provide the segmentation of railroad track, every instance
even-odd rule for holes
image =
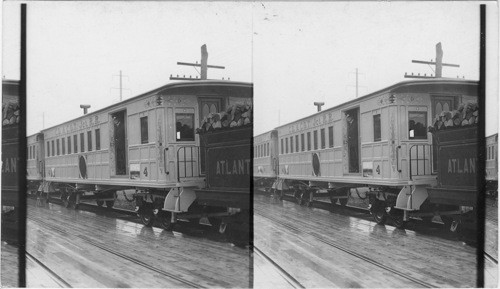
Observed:
[[[307,288],[303,285],[291,275],[275,262],[268,256],[263,252],[255,246],[253,246],[253,253],[261,257],[268,263],[272,265],[273,267],[284,280],[294,288]]]
[[[160,269],[150,265],[137,259],[130,256],[124,254],[110,247],[103,244],[97,242],[84,235],[79,234],[74,236],[74,234],[70,236],[82,239],[84,242],[102,250],[147,269],[159,275],[167,277],[180,283],[182,288],[207,288],[198,284],[185,279],[181,278],[174,274]],[[28,216],[28,219],[34,222],[36,222],[42,225],[60,233],[63,235],[69,236],[70,234],[65,230],[57,226],[47,222],[41,219]],[[37,260],[37,263],[41,265],[49,271],[47,272],[51,272],[57,276],[57,274],[53,273],[50,269]],[[71,287],[68,283],[65,287]],[[62,278],[58,277],[63,281],[65,281]]]
[[[295,232],[311,236],[317,240],[331,247],[344,252],[350,255],[373,265],[391,273],[416,284],[423,287],[430,288],[437,288],[437,286],[431,284],[419,279],[408,276],[408,274],[395,269],[391,267],[385,265],[375,260],[357,252],[350,249],[342,245],[320,235],[314,232],[308,232],[297,227],[280,220],[267,215],[262,211],[254,208],[254,212],[260,213],[259,215],[272,221]],[[407,287],[413,287],[412,285]]]
[[[68,283],[60,276],[49,268],[39,260],[28,252],[25,252],[27,260],[27,261],[31,261],[41,267],[60,287],[65,288],[72,288],[72,286]]]
[[[498,260],[490,254],[485,251],[484,254],[485,259],[490,261],[498,265]]]

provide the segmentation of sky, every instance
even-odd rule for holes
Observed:
[[[477,2],[377,2],[373,3],[361,2],[294,2],[290,3],[264,2],[146,2],[99,2],[28,2],[28,135],[82,115],[80,104],[92,104],[91,112],[119,101],[119,71],[123,73],[123,96],[128,98],[170,83],[169,75],[196,75],[197,71],[192,67],[178,66],[176,61],[193,62],[200,60],[200,46],[206,43],[209,53],[208,64],[226,66],[224,70],[209,69],[208,78],[218,79],[229,77],[233,80],[254,82],[255,135],[314,113],[316,109],[312,102],[323,101],[325,109],[355,98],[356,68],[358,72],[359,97],[405,80],[404,73],[434,73],[430,66],[410,63],[412,59],[428,61],[435,58],[435,45],[441,41],[444,53],[443,62],[459,64],[460,68],[444,67],[443,77],[463,77],[474,80],[479,79],[479,6]],[[487,81],[487,136],[498,130],[498,21],[497,7],[492,2],[487,8],[489,24],[487,51],[490,68]],[[3,78],[19,79],[18,55],[19,3],[3,2]]]
[[[194,67],[180,66],[176,62],[200,62],[202,45],[206,43],[208,52],[208,64],[225,66],[225,69],[208,69],[208,78],[251,82],[252,3],[207,3],[191,2],[183,3],[163,2],[133,3],[117,2],[96,3],[86,2],[29,2],[27,11],[28,17],[28,29],[27,66],[28,90],[27,131],[29,135],[83,114],[80,104],[91,104],[91,112],[120,101],[119,75],[122,70],[123,99],[135,96],[170,83],[169,75],[190,76],[199,75]],[[3,76],[7,79],[19,79],[18,59],[8,59],[17,53],[18,33],[9,31],[9,27],[19,23],[19,3],[4,2],[4,44],[3,59],[12,61],[3,63]]]
[[[444,52],[443,62],[459,64],[460,68],[443,67],[443,77],[456,77],[479,80],[479,5],[471,2],[383,2],[372,3],[361,2],[347,3],[266,3],[254,7],[254,92],[255,98],[265,97],[265,101],[255,101],[255,113],[264,117],[255,119],[254,134],[258,134],[276,127],[315,113],[317,108],[312,104],[316,101],[325,102],[324,109],[338,105],[356,97],[356,69],[358,69],[358,89],[361,96],[409,79],[404,77],[405,73],[435,74],[428,65],[414,64],[410,60],[435,60],[435,46],[440,41]],[[494,75],[490,73],[490,103],[488,113],[491,117],[486,129],[490,134],[497,130],[497,117],[498,75],[496,70]],[[498,70],[498,29],[489,31],[493,41],[488,46],[491,57],[487,59]],[[488,19],[498,19],[495,6],[489,4]],[[498,27],[498,22],[490,22],[489,28]]]

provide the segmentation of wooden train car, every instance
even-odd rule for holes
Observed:
[[[485,167],[486,175],[486,182],[488,196],[489,195],[493,197],[497,197],[498,183],[498,132],[496,134],[486,137],[486,163]]]
[[[17,232],[19,221],[18,207],[19,203],[19,173],[18,169],[19,165],[19,128],[20,112],[19,108],[20,86],[20,82],[15,80],[2,80],[2,175],[1,186],[2,222],[2,239],[11,242],[17,242]]]
[[[277,176],[279,166],[278,163],[278,133],[275,129],[271,131],[264,133],[254,137],[254,145],[253,149],[254,159],[253,171],[254,185],[256,187],[263,188],[270,187],[276,178]]]
[[[28,194],[35,194],[40,186],[43,180],[44,174],[44,148],[43,133],[38,133],[27,137],[27,174]]]
[[[438,78],[433,79],[405,81],[282,126],[277,128],[279,153],[279,175],[275,185],[279,193],[292,193],[302,201],[309,204],[316,196],[329,196],[334,201],[340,199],[345,205],[350,188],[369,187],[370,209],[377,222],[384,223],[388,213],[401,223],[408,218],[409,213],[415,216],[422,212],[424,203],[428,198],[427,187],[436,185],[437,161],[437,150],[432,136],[427,130],[435,116],[456,109],[463,103],[477,102],[478,90],[478,81]],[[448,196],[453,199],[453,193]]]
[[[225,231],[226,224],[232,224],[237,223],[240,231],[249,233],[251,199],[250,189],[252,161],[251,157],[252,129],[252,123],[245,126],[200,133],[200,144],[205,156],[206,180],[206,186],[200,189],[196,189],[196,201],[198,206],[210,208],[212,217],[208,217],[210,222],[214,227],[219,227],[221,232]],[[228,216],[222,208],[230,208],[234,214]]]
[[[445,207],[449,212],[446,214],[441,212],[441,220],[454,231],[458,228],[458,224],[464,222],[475,223],[475,212],[474,210],[477,205],[477,196],[479,189],[477,182],[477,169],[478,151],[477,147],[478,139],[477,125],[466,126],[435,131],[433,135],[438,154],[437,181],[437,186],[427,188],[429,205],[433,205],[433,209]],[[403,206],[409,199],[398,199],[399,206]],[[462,207],[460,212],[452,212]],[[471,215],[466,219],[465,217]]]
[[[211,113],[218,112],[238,103],[251,103],[253,94],[252,84],[248,83],[227,81],[193,81],[168,84],[151,91],[47,129],[43,129],[43,153],[38,155],[44,157],[43,180],[38,192],[50,197],[61,198],[65,205],[76,207],[82,199],[94,199],[100,206],[105,202],[108,207],[113,207],[116,190],[136,189],[137,211],[145,225],[152,225],[154,215],[160,218],[167,228],[177,221],[177,214],[187,212],[196,200],[196,189],[205,187],[205,173],[199,148],[200,140],[195,131],[205,116]],[[29,178],[35,178],[37,173],[32,164]]]

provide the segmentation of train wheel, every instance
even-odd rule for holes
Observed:
[[[70,198],[69,194],[65,193],[63,193],[63,195],[61,197],[62,203],[64,207],[69,208],[70,206]]]
[[[166,211],[162,211],[161,213],[160,211],[160,222],[161,226],[164,230],[171,231],[173,228],[175,224],[176,223],[172,223],[172,217],[171,212]]]
[[[152,226],[152,225],[154,221],[154,216],[152,208],[149,206],[144,206],[143,204],[143,207],[139,209],[139,216],[142,223],[146,226]]]
[[[404,229],[407,222],[408,221],[404,221],[404,213],[402,210],[394,209],[394,207],[391,211],[391,217],[396,228],[400,229]]]
[[[421,217],[423,222],[426,224],[431,224],[433,219],[433,218],[431,215],[430,217],[428,216],[426,217]]]
[[[303,205],[303,194],[305,193],[301,192],[299,192],[295,195],[297,195],[296,198],[297,204],[302,205]]]
[[[104,203],[104,201],[100,200],[96,200],[96,202],[97,206],[102,207]]]
[[[375,201],[370,211],[376,223],[380,225],[384,225],[386,223],[387,217],[387,212],[386,212],[383,204],[385,204],[383,202],[379,201]]]
[[[350,188],[346,188],[345,191],[345,195],[346,193],[347,198],[339,198],[339,202],[341,206],[346,206],[348,202],[348,198],[350,197]]]
[[[311,191],[304,193],[304,202],[305,206],[310,207],[312,206],[313,202],[313,195],[314,195],[312,191]]]
[[[110,201],[106,201],[106,207],[110,209],[113,208],[114,204],[114,200],[108,200]]]
[[[451,230],[451,226],[453,222],[453,218],[445,215],[441,215],[440,217],[443,223],[446,230]]]
[[[222,223],[222,221],[221,219],[212,217],[208,217],[208,219],[210,223],[212,226],[212,230],[216,232],[219,231],[221,223]]]

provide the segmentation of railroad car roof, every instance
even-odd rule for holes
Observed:
[[[281,128],[299,121],[301,121],[315,115],[340,108],[341,107],[373,96],[378,94],[385,93],[391,93],[414,92],[423,92],[428,91],[429,86],[442,85],[444,89],[444,85],[457,85],[470,86],[476,86],[480,83],[478,81],[461,79],[445,78],[437,78],[435,79],[413,80],[399,82],[393,85],[354,99],[335,106],[299,119],[277,127],[275,129]]]
[[[255,138],[266,135],[267,134],[269,134],[273,132],[274,131],[276,130],[274,129],[267,131],[258,135],[252,136]]]
[[[248,95],[253,98],[253,84],[248,82],[229,81],[221,80],[198,80],[196,81],[176,82],[165,85],[147,92],[108,106],[78,117],[42,130],[40,131],[43,132],[58,126],[80,119],[82,119],[91,115],[102,112],[111,108],[127,103],[132,102],[143,97],[156,94],[157,93],[166,90],[170,93],[175,94],[192,94],[207,93],[207,90],[218,87],[224,87],[227,93],[235,89],[245,89],[252,88],[252,92]]]

